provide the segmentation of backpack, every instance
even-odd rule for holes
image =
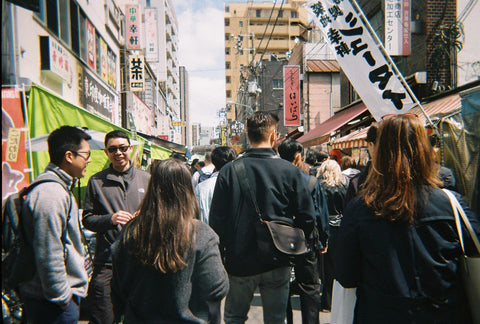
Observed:
[[[201,168],[198,172],[199,172],[199,178],[198,183],[200,183],[206,180],[212,176],[213,172],[208,174],[209,173],[205,173]]]
[[[40,179],[19,191],[7,197],[2,214],[2,288],[8,288],[17,289],[20,283],[25,282],[32,279],[36,271],[32,246],[26,239],[22,222],[22,207],[26,197],[37,185],[47,182],[56,182],[62,184],[58,181],[53,179]],[[66,236],[65,232],[62,239]]]
[[[317,250],[321,250],[326,247],[327,243],[328,236],[329,230],[329,217],[327,201],[326,196],[324,192],[318,182],[318,179],[314,176],[310,175],[307,184],[308,189],[311,194],[314,203],[315,213],[315,228],[312,233],[312,237],[314,245]]]

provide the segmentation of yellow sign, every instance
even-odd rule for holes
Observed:
[[[11,162],[16,162],[17,160],[18,153],[20,142],[21,131],[17,128],[9,128],[7,143],[6,161]]]
[[[175,126],[184,126],[184,122],[180,122],[182,121],[178,122],[172,122],[172,125]]]

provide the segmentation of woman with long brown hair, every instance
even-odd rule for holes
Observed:
[[[117,319],[124,315],[124,323],[206,323],[201,317],[208,313],[206,302],[218,303],[228,292],[228,278],[221,261],[218,245],[218,237],[208,225],[194,219],[198,212],[198,204],[193,191],[190,171],[182,162],[175,159],[167,159],[153,166],[149,186],[138,215],[125,226],[120,238],[112,247],[113,263],[112,298]]]
[[[355,311],[355,323],[468,323],[465,297],[458,271],[460,258],[462,254],[452,209],[448,196],[438,187],[440,183],[432,149],[424,127],[416,116],[404,114],[384,119],[380,124],[372,166],[360,195],[347,205],[339,232],[335,256],[335,277],[342,285],[349,288],[357,287],[357,301]],[[476,232],[480,234],[480,222],[460,194],[455,193]]]

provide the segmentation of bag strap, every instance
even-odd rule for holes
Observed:
[[[263,222],[262,216],[255,197],[252,190],[248,180],[244,163],[243,159],[240,159],[233,162],[233,168],[235,172],[239,182],[242,192],[248,200],[248,197],[250,197],[250,201],[254,208],[260,222]]]
[[[463,236],[462,233],[460,217],[463,222],[471,237],[478,252],[480,253],[480,242],[465,212],[455,196],[454,196],[452,192],[447,189],[441,189],[446,193],[449,198],[455,217],[455,221],[459,238],[463,253],[466,254],[464,246]]]

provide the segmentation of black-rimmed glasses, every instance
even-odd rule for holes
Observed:
[[[112,147],[108,147],[107,150],[110,153],[116,153],[117,151],[118,150],[123,153],[127,152],[129,150],[130,146],[120,146],[118,147],[114,146],[110,146]]]
[[[79,156],[85,159],[86,160],[88,160],[89,159],[91,155],[91,151],[77,151],[72,153],[74,153],[74,154]],[[87,156],[86,157],[80,154],[87,154]]]

